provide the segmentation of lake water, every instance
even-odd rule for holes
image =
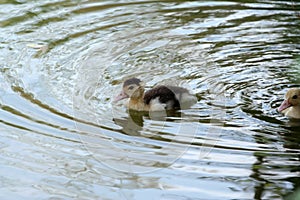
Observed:
[[[296,1],[281,1],[269,0],[205,1],[107,0],[103,1],[83,0],[70,1],[64,0],[0,0],[0,46],[1,50],[0,65],[0,199],[145,199],[183,200],[208,199],[281,199],[295,192],[300,186],[300,122],[287,119],[276,111],[289,87],[300,87],[300,3]],[[125,79],[134,76],[144,80],[147,89],[159,84],[171,84],[186,87],[197,95],[198,101],[192,108],[170,114],[166,112],[159,116],[154,113],[147,115],[127,111],[123,105],[112,103],[114,96],[118,94]]]

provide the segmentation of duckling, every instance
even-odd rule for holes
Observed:
[[[157,111],[179,109],[184,109],[188,108],[197,102],[196,96],[191,94],[187,89],[181,87],[173,86],[165,86],[163,85],[157,86],[145,92],[144,86],[145,86],[144,82],[137,78],[131,78],[126,80],[123,84],[123,89],[121,93],[115,98],[114,102],[116,102],[126,98],[130,98],[127,104],[128,109],[140,111]]]
[[[290,118],[300,119],[300,88],[290,88],[285,95],[285,99],[282,103],[278,109],[278,111],[282,113],[286,116]]]

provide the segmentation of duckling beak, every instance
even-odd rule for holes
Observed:
[[[121,93],[116,96],[113,102],[115,103],[123,99],[128,98],[130,97],[123,91]]]
[[[290,104],[288,100],[284,100],[280,106],[278,107],[278,111],[281,112],[291,106],[292,106],[291,102]]]

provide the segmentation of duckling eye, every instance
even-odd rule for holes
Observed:
[[[133,86],[129,86],[128,89],[131,90],[135,87]]]
[[[297,99],[298,97],[299,96],[295,95],[291,98],[293,99]]]

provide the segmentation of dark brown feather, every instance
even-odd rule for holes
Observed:
[[[158,97],[158,98],[161,103],[167,104],[172,107],[167,109],[179,109],[180,107],[180,105],[178,99],[177,99],[175,94],[175,90],[180,91],[178,90],[182,91],[183,88],[179,89],[179,87],[173,87],[175,86],[170,87],[164,86],[158,86],[146,92],[144,96],[144,102],[145,104],[149,104],[151,100],[152,100]],[[173,93],[173,89],[175,89],[174,91]]]
[[[136,78],[131,78],[129,79],[128,79],[124,82],[123,87],[127,86],[128,85],[135,84],[139,86],[141,81],[140,79]]]

